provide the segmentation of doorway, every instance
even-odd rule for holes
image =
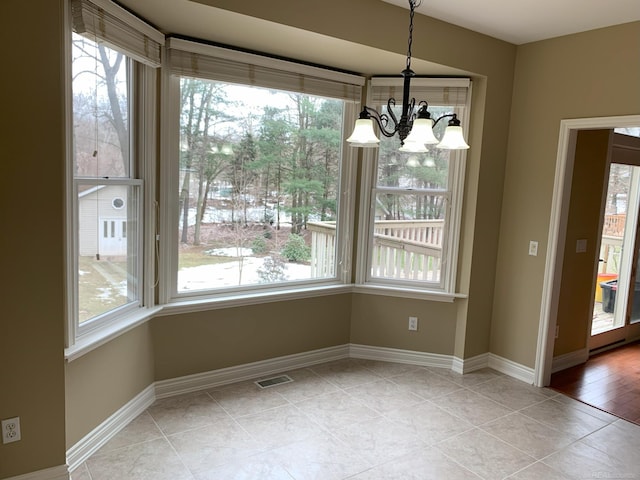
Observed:
[[[629,141],[625,135],[616,134],[608,170],[608,178],[606,191],[603,197],[603,214],[601,220],[601,232],[597,274],[595,280],[595,292],[592,321],[588,350],[592,351],[624,342],[635,334],[632,324],[637,323],[640,306],[640,293],[636,279],[638,259],[638,211],[640,207],[640,150],[634,150],[634,144],[639,141]]]
[[[565,231],[567,222],[571,182],[577,133],[579,130],[598,129],[613,129],[617,127],[637,128],[640,124],[640,115],[561,120],[559,144],[557,157],[548,242],[548,250],[546,259],[537,347],[534,384],[538,386],[549,386],[552,371],[560,286],[562,278],[563,254],[565,247]],[[588,349],[585,344],[585,356],[580,352],[574,359],[574,366],[588,359]]]

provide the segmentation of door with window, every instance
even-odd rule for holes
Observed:
[[[640,205],[640,137],[629,135],[615,134],[607,185],[597,271],[592,325],[589,345],[590,351],[640,336],[640,278],[637,274],[637,269],[640,259],[640,244],[638,224]]]
[[[100,226],[100,237],[99,252],[105,256],[123,256],[127,254],[126,227],[126,218],[101,218],[99,222]]]

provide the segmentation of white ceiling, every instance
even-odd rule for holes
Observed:
[[[359,73],[365,75],[395,75],[401,71],[405,62],[404,53],[398,54],[296,28],[242,15],[234,12],[206,5],[197,0],[117,0],[167,34],[177,34],[261,52],[268,43],[270,54]],[[423,0],[417,12],[518,44],[640,19],[640,0]],[[468,73],[413,57],[412,68],[420,75],[463,75]],[[408,0],[382,0],[409,9]]]
[[[640,20],[640,0],[422,0],[422,4],[417,8],[416,12],[516,44],[521,44],[595,29]],[[409,0],[382,0],[389,3],[409,9]]]

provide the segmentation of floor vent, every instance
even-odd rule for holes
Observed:
[[[266,388],[294,381],[289,376],[285,375],[280,375],[278,376],[269,378],[261,380],[254,382],[261,388]]]

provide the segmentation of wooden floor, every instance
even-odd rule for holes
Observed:
[[[550,387],[573,398],[601,409],[635,423],[640,424],[640,341],[616,349],[593,356],[584,364],[567,369],[552,375]]]

